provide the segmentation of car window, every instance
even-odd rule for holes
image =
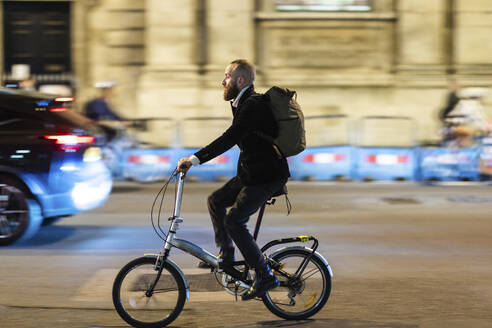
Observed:
[[[32,111],[18,110],[14,110],[0,107],[0,131],[10,130],[22,128],[32,129],[35,128],[42,128],[46,126],[46,124],[65,125],[80,127],[84,127],[91,124],[91,120],[77,112],[71,109],[61,112],[49,112],[48,110],[38,111],[33,106]]]
[[[15,111],[8,109],[0,107],[0,133],[5,132],[19,131],[21,129],[39,129],[44,127],[44,122],[37,117],[29,117],[26,113]]]
[[[0,130],[1,128],[1,127],[9,124],[12,122],[18,121],[19,119],[19,117],[12,112],[4,109],[2,108],[0,108]]]

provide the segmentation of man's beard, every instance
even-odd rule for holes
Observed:
[[[234,82],[229,86],[225,86],[224,89],[224,100],[227,101],[231,100],[236,98],[240,91],[237,85],[238,84]]]

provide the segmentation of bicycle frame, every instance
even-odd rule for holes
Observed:
[[[146,297],[144,308],[155,293],[162,293],[168,291],[157,284],[162,277],[174,281],[178,288],[174,287],[168,290],[178,291],[178,298],[176,306],[164,320],[159,322],[168,324],[177,317],[183,308],[185,301],[184,296],[189,299],[190,288],[185,276],[181,270],[169,257],[171,248],[175,247],[209,264],[219,284],[229,293],[237,297],[247,292],[253,284],[253,276],[250,272],[250,268],[245,261],[237,261],[232,264],[222,265],[222,260],[192,242],[175,237],[183,220],[181,213],[181,207],[185,173],[173,173],[173,177],[177,176],[177,180],[173,215],[169,218],[170,226],[161,250],[158,254],[145,254],[145,258],[138,258],[127,264],[119,273],[113,285],[113,302],[120,316],[130,324],[140,327],[144,324],[148,327],[147,321],[142,322],[139,315],[135,316],[126,309],[130,306],[131,311],[138,309],[133,298],[122,300],[129,295],[121,294],[121,287],[132,292],[136,291],[133,286],[123,285],[128,273],[141,265],[153,265],[155,277],[137,289],[144,292]],[[264,253],[270,248],[277,245],[298,242],[304,243],[313,241],[311,248],[304,246],[285,246],[268,253],[265,259],[279,279],[279,286],[287,288],[288,294],[282,296],[289,298],[285,301],[277,300],[278,292],[273,298],[268,294],[262,297],[264,303],[271,312],[285,319],[293,319],[306,318],[318,312],[328,300],[331,289],[331,281],[333,274],[328,263],[316,250],[318,246],[318,240],[311,236],[299,236],[291,238],[284,238],[271,241],[260,249]],[[315,274],[321,275],[322,283],[322,288],[318,286],[308,295],[308,299],[301,300],[301,308],[283,309],[278,306],[284,305],[291,306],[296,306],[296,296],[305,292],[306,280]],[[253,237],[256,241],[266,205],[276,202],[274,197],[264,203],[260,208]],[[303,259],[291,262],[283,260],[290,257]],[[306,269],[312,259],[314,263],[313,268]],[[162,276],[164,271],[169,273],[174,277]],[[293,268],[289,263],[296,263]]]
[[[180,217],[183,189],[185,174],[179,172],[178,179],[178,183],[175,197],[175,201],[173,215],[170,219],[171,223],[163,249],[161,252],[159,257],[166,259],[168,256],[171,248],[175,247],[198,258],[203,261],[218,269],[219,267],[219,262],[218,258],[206,250],[195,244],[186,240],[182,239],[176,237],[176,233],[179,228],[179,224],[184,220]]]
[[[175,247],[203,261],[208,264],[217,271],[222,269],[218,258],[203,248],[189,241],[175,237],[180,224],[184,221],[181,217],[181,209],[182,197],[185,174],[179,173],[173,213],[173,216],[169,219],[171,223],[163,249],[159,255],[159,259],[166,259],[172,247]],[[297,236],[299,237],[288,238],[271,241],[260,249],[264,252],[271,247],[281,244],[296,242],[303,242],[313,241],[311,256],[305,259],[296,273],[297,277],[302,274],[308,262],[317,249],[318,245],[317,239],[311,236]],[[244,281],[247,275],[240,271],[230,267],[224,269],[225,272],[237,279]],[[267,202],[260,209],[254,233],[254,239],[256,240],[266,204],[271,204]],[[236,261],[235,265],[245,265],[245,261]]]

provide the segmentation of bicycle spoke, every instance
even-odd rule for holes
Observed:
[[[301,275],[301,280],[304,281],[306,280],[315,274],[319,272],[319,269],[317,268],[313,268],[313,269],[309,271],[302,276]],[[307,274],[307,278],[306,276]]]
[[[294,305],[288,304],[279,302],[275,302],[274,301],[271,303],[278,305],[289,306],[293,307],[291,306],[296,306]]]
[[[156,290],[155,289],[153,293],[163,293],[173,291],[179,291],[179,288],[168,288],[166,289],[162,289]]]
[[[276,265],[277,269],[275,273],[281,281],[281,291],[280,288],[269,291],[263,300],[265,304],[272,312],[280,317],[288,319],[304,319],[318,312],[324,305],[329,297],[330,277],[328,271],[321,262],[316,254],[300,249],[285,250],[285,254],[277,255],[273,260]]]
[[[275,270],[275,273],[279,274],[279,275],[288,279],[290,279],[294,276],[293,275],[289,273],[284,271],[285,270]]]

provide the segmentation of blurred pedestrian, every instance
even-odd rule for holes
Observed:
[[[483,88],[461,88],[459,85],[455,84],[448,98],[448,104],[442,111],[440,116],[444,126],[445,141],[449,141],[451,146],[464,147],[471,146],[476,138],[482,137],[490,132],[490,125],[484,111],[482,103],[482,98],[488,91]]]
[[[112,121],[124,121],[124,119],[113,111],[110,105],[110,100],[113,94],[113,90],[116,83],[112,81],[104,81],[102,82],[98,82],[94,85],[98,90],[98,95],[93,99],[86,104],[85,110],[86,116],[93,120],[97,122]]]
[[[126,119],[119,115],[112,109],[110,105],[116,83],[112,81],[102,81],[96,83],[95,86],[98,90],[98,95],[86,104],[85,109],[86,116],[91,119],[101,127],[105,134],[107,139],[107,146],[116,149],[125,149],[133,146],[138,143],[132,136],[127,133],[126,128],[132,124],[131,120]]]

